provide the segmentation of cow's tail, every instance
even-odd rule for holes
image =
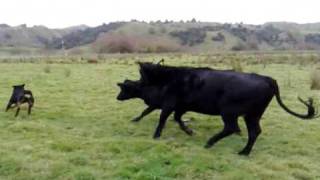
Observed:
[[[315,107],[314,109],[313,103],[313,99],[311,98],[308,99],[308,101],[303,100],[299,97],[298,96],[298,100],[306,106],[308,110],[307,114],[300,114],[295,112],[291,110],[287,107],[285,105],[282,101],[280,97],[280,94],[278,85],[276,81],[276,80],[270,78],[270,82],[274,91],[275,96],[278,103],[285,111],[294,116],[298,117],[302,119],[311,119],[319,117],[320,116],[316,116]]]

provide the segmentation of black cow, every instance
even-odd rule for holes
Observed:
[[[13,86],[13,91],[10,99],[7,105],[6,110],[7,111],[11,108],[17,107],[17,111],[16,112],[15,117],[18,116],[20,109],[20,105],[24,103],[28,103],[28,113],[30,116],[31,112],[31,108],[33,107],[34,103],[34,98],[32,92],[29,90],[25,90],[24,88],[25,84],[21,84],[23,85],[17,85]],[[12,106],[13,105],[15,106]]]
[[[122,83],[118,83],[118,86],[122,89],[117,97],[117,99],[121,101],[130,99],[135,98],[139,98],[143,100],[148,106],[141,114],[141,115],[131,120],[135,122],[139,121],[145,116],[157,109],[161,109],[163,101],[163,92],[165,92],[161,88],[154,86],[142,86],[141,82],[139,81],[134,81],[126,80]],[[182,130],[189,135],[193,133],[191,129],[187,127],[181,119],[182,114],[175,113],[174,115],[174,119],[179,125]]]
[[[276,81],[270,77],[254,74],[243,73],[231,71],[215,70],[204,68],[176,67],[164,66],[148,63],[140,63],[140,70],[142,87],[153,86],[163,90],[161,105],[161,113],[159,123],[154,135],[154,139],[160,137],[162,130],[169,115],[174,111],[180,116],[189,111],[212,115],[221,115],[224,123],[224,127],[222,131],[210,138],[205,147],[208,148],[212,146],[221,139],[238,131],[237,120],[239,116],[243,116],[248,130],[248,143],[239,154],[244,155],[249,154],[258,136],[261,132],[260,123],[260,119],[274,95],[278,103],[285,111],[293,115],[302,119],[310,119],[315,118],[315,112],[312,99],[306,102],[299,98],[299,100],[308,107],[308,114],[299,114],[287,108],[283,103],[280,97],[278,85]],[[188,84],[193,81],[193,85]]]

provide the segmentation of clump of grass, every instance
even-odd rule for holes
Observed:
[[[292,72],[288,71],[286,81],[286,86],[288,87],[292,87],[291,84],[291,73]]]
[[[311,84],[310,89],[313,90],[320,90],[320,69],[316,68],[318,69],[314,69],[311,74]]]
[[[243,68],[241,63],[239,59],[233,59],[230,61],[230,65],[234,71],[241,72],[243,72]]]
[[[11,175],[15,174],[21,170],[21,166],[20,163],[13,159],[9,158],[5,158],[0,160],[1,163],[0,168],[0,174],[3,175]]]
[[[81,170],[81,171],[79,170],[74,176],[75,179],[78,180],[94,180],[96,179],[94,175],[90,172],[86,170]]]
[[[45,73],[51,73],[51,67],[48,65],[46,65],[43,70],[44,70]]]
[[[64,68],[64,73],[65,77],[69,77],[71,74],[71,70],[67,68],[65,70]]]
[[[89,59],[88,58],[87,63],[92,64],[97,64],[98,62],[98,60],[96,59]]]
[[[78,149],[79,149],[79,145],[74,142],[60,141],[58,141],[51,144],[51,149],[54,150],[62,152],[72,152]]]
[[[70,157],[69,162],[70,162],[75,165],[79,166],[83,166],[88,164],[88,160],[87,158],[83,156],[78,155],[76,156]]]

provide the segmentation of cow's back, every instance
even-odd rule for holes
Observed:
[[[259,104],[260,102],[273,96],[273,91],[268,82],[268,77],[255,74],[242,73],[231,71],[209,70],[197,71],[197,74],[203,83],[203,85],[198,89],[188,92],[185,100],[188,104],[189,108],[194,111],[209,114],[221,114],[223,110],[230,111],[238,114],[242,114],[249,109]]]

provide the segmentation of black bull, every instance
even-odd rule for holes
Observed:
[[[299,99],[308,109],[307,114],[299,114],[291,110],[284,105],[280,97],[279,89],[276,81],[270,77],[254,74],[243,73],[225,70],[215,70],[207,68],[172,67],[168,66],[164,66],[148,63],[140,63],[140,69],[141,79],[138,81],[127,81],[118,84],[122,90],[116,99],[120,100],[124,100],[132,98],[140,98],[144,99],[148,91],[145,89],[152,88],[158,89],[157,96],[148,98],[154,101],[161,110],[159,123],[154,134],[154,138],[159,138],[168,117],[174,111],[176,116],[180,118],[185,112],[190,111],[212,115],[221,115],[224,125],[223,130],[209,139],[205,147],[208,148],[223,138],[239,131],[237,120],[239,116],[243,115],[248,132],[248,141],[246,145],[238,154],[248,155],[261,131],[260,122],[261,117],[272,99],[274,95],[278,103],[284,110],[290,114],[302,119],[310,119],[315,118],[315,111],[313,105],[313,101],[310,97],[308,102]]]

